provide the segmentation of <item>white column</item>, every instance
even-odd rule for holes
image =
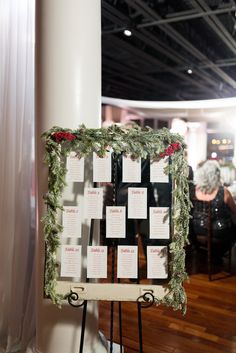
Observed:
[[[38,211],[37,267],[37,337],[36,344],[39,351],[43,353],[77,353],[79,348],[82,309],[73,308],[65,304],[61,310],[56,307],[48,300],[43,299],[43,282],[44,252],[42,226],[40,220],[45,208],[41,199],[47,188],[47,169],[43,164],[43,149],[40,134],[55,125],[74,129],[83,122],[87,127],[100,127],[101,87],[101,5],[99,0],[42,0],[37,2],[36,16],[37,22],[36,49],[36,108],[37,122],[36,131],[37,135]],[[90,303],[88,307],[86,327],[84,353],[106,352],[98,338],[98,316],[96,303]]]
[[[187,138],[188,154],[188,162],[193,169],[194,170],[198,169],[197,168],[198,163],[199,163],[206,160],[207,154],[207,126],[206,122],[188,122],[188,134]]]

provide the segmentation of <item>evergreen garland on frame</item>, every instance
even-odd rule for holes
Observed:
[[[170,155],[172,162],[165,169],[166,174],[170,173],[175,184],[173,192],[174,204],[171,211],[174,231],[172,235],[172,241],[169,246],[171,256],[170,267],[171,276],[168,285],[168,292],[162,300],[155,298],[156,304],[164,304],[171,307],[175,310],[181,309],[185,314],[187,298],[182,283],[188,278],[185,269],[185,252],[184,247],[188,242],[189,211],[190,211],[189,189],[187,177],[188,173],[188,166],[184,156],[184,150],[186,146],[181,136],[177,134],[172,134],[168,129],[156,130],[149,128],[141,128],[137,125],[129,129],[115,125],[106,128],[92,129],[87,129],[83,124],[76,130],[64,129],[60,127],[54,127],[43,134],[45,142],[45,161],[48,166],[48,191],[44,198],[48,210],[43,218],[46,250],[45,273],[45,283],[44,288],[46,296],[50,297],[53,303],[60,305],[63,298],[63,296],[56,292],[56,286],[58,274],[56,258],[56,252],[60,245],[59,233],[61,233],[63,229],[57,218],[57,211],[62,210],[61,199],[62,193],[66,183],[65,179],[66,173],[65,157],[72,151],[76,152],[79,158],[83,157],[95,152],[101,157],[104,156],[108,148],[112,149],[114,154],[120,155],[121,153],[129,155],[133,158],[141,158],[160,159]]]

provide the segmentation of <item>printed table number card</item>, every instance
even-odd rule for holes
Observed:
[[[126,216],[126,207],[122,206],[123,207],[117,206],[107,206],[106,209],[106,238],[125,238],[126,236],[126,226],[125,222]]]
[[[101,188],[85,188],[84,191],[84,214],[87,219],[102,219],[103,201],[103,189]]]
[[[136,246],[118,246],[118,250],[117,269],[117,278],[137,278],[138,276],[138,247]]]
[[[62,245],[61,248],[61,276],[64,277],[75,277],[80,278],[81,276],[81,245]]]
[[[147,246],[147,278],[150,279],[166,279],[168,276],[168,261],[167,250],[167,246]]]
[[[77,157],[75,152],[71,152],[67,158],[66,166],[67,168],[66,181],[69,182],[83,182],[84,180],[84,158],[79,158]]]
[[[64,208],[62,216],[62,220],[63,230],[62,235],[63,237],[80,238],[81,236],[81,213],[80,215],[79,207],[75,206],[64,206]]]
[[[107,246],[88,246],[87,249],[87,278],[107,278]]]
[[[169,175],[164,173],[164,168],[168,165],[169,161],[169,159],[170,158],[166,157],[165,158],[158,161],[152,160],[151,159],[150,166],[150,182],[168,183],[169,181]]]
[[[128,188],[128,218],[133,219],[146,219],[147,217],[147,188]]]
[[[101,158],[94,152],[93,153],[93,182],[111,182],[111,154],[110,152],[106,152],[105,156]]]
[[[149,209],[150,211],[149,215],[150,213],[149,231],[150,239],[169,239],[170,237],[169,216],[169,207],[150,207]]]
[[[139,182],[137,183],[141,182],[141,159],[139,158],[134,160],[130,158],[132,157],[127,156],[123,156],[122,159],[122,181],[125,182]]]

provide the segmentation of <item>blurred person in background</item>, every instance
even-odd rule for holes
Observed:
[[[216,161],[208,160],[200,167],[195,171],[195,190],[192,196],[192,202],[194,206],[194,200],[207,201],[211,201],[212,228],[213,232],[213,260],[220,260],[226,251],[231,247],[234,236],[235,238],[234,231],[235,231],[231,216],[236,217],[236,205],[230,192],[227,188],[222,185],[220,164]],[[207,225],[208,219],[206,214],[193,207],[192,214],[192,228],[195,238],[196,243],[206,243],[207,229]]]
[[[230,192],[231,193],[234,200],[235,202],[236,200],[236,182],[235,177],[236,173],[235,172],[235,168],[233,164],[225,164],[221,166],[221,176],[223,184],[225,185]]]
[[[234,183],[235,179],[235,169],[232,163],[226,163],[228,164],[223,164],[220,166],[221,176],[222,181],[224,186],[228,187]]]

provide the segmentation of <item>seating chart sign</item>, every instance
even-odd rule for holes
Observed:
[[[78,206],[64,206],[64,208],[62,218],[63,231],[62,235],[63,237],[76,238],[76,237],[80,238],[81,236],[81,214]]]
[[[94,151],[93,156],[93,181],[96,182],[111,182],[111,170],[112,172],[111,163],[111,153],[107,151],[104,157],[99,157]]]
[[[89,300],[134,301],[147,302],[147,295],[152,302],[165,304],[184,310],[183,291],[182,283],[186,276],[184,269],[184,247],[188,231],[187,211],[190,207],[187,191],[188,183],[185,172],[187,165],[184,156],[184,142],[179,135],[171,134],[167,129],[156,131],[138,127],[127,129],[115,125],[108,128],[96,129],[87,129],[83,126],[76,130],[53,128],[44,134],[48,165],[48,193],[44,196],[46,207],[43,219],[46,244],[45,275],[45,295],[52,298],[54,303],[60,303],[62,297],[66,301],[71,295],[71,300]],[[176,184],[182,189],[175,192]],[[182,198],[176,199],[177,193]]]
[[[81,246],[75,245],[74,246],[68,245],[62,245],[61,250],[61,276],[64,277],[76,277],[80,278],[81,276]]]
[[[84,205],[84,214],[86,218],[91,219],[100,219],[102,218],[103,198],[103,189],[101,188],[86,188],[84,191],[84,196],[85,200]]]
[[[169,207],[150,207],[150,220],[149,224],[150,230],[150,239],[169,239],[170,235],[169,211]]]
[[[168,183],[169,181],[169,176],[164,172],[164,168],[168,165],[169,160],[167,157],[158,161],[152,160],[150,166],[150,178],[151,182]]]
[[[66,178],[67,182],[83,182],[84,180],[84,158],[78,158],[77,154],[75,152],[71,152],[67,158],[67,173]]]
[[[136,182],[140,183],[141,181],[141,159],[133,159],[129,156],[123,156],[122,162],[123,164],[123,169],[122,167],[123,174],[122,176],[123,182]]]
[[[145,188],[128,188],[128,218],[137,219],[146,219],[147,217],[147,189]]]
[[[117,277],[120,278],[130,278],[134,279],[138,277],[137,266],[138,261],[137,254],[137,246],[118,246],[118,263],[117,267],[118,267],[117,273]]]
[[[107,278],[107,247],[105,246],[88,246],[87,249],[87,278]]]
[[[147,246],[147,278],[156,279],[160,279],[160,278],[164,279],[168,277],[168,258],[167,247],[165,246]]]
[[[126,208],[123,206],[107,206],[106,209],[106,237],[109,238],[125,238],[126,234]]]

